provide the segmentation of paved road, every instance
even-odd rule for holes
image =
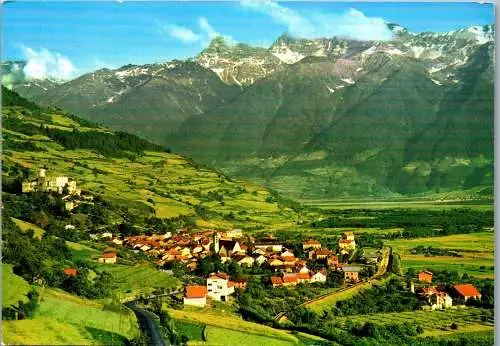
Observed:
[[[153,317],[152,313],[136,307],[134,302],[131,302],[124,304],[128,307],[133,310],[136,315],[142,330],[148,337],[148,345],[165,346],[170,345],[164,338],[161,333],[157,324]]]

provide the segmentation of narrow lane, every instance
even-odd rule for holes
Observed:
[[[163,346],[170,346],[170,343],[164,339],[154,318],[152,314],[145,310],[139,308],[135,306],[135,302],[130,302],[125,304],[128,307],[133,310],[137,317],[141,329],[148,338],[148,345]]]

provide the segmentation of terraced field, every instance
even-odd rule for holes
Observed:
[[[209,227],[224,229],[239,228],[252,230],[261,229],[294,228],[299,217],[293,210],[280,208],[277,203],[268,200],[270,194],[267,190],[252,183],[226,178],[218,172],[198,166],[182,156],[165,152],[146,151],[140,155],[130,153],[129,157],[106,157],[93,150],[76,149],[69,151],[45,135],[37,134],[30,136],[6,129],[4,131],[9,134],[9,141],[30,142],[45,151],[25,151],[7,150],[4,156],[4,165],[16,163],[36,171],[46,164],[48,176],[65,175],[76,179],[79,188],[126,206],[141,215],[148,215],[163,218],[171,218],[183,215],[197,216],[198,222]],[[87,128],[60,114],[53,114],[50,126],[70,132],[75,126],[80,132],[97,131],[106,131],[106,129]],[[35,117],[27,117],[23,120],[38,126],[45,122]],[[203,207],[206,215],[197,215],[195,206]]]
[[[420,311],[393,313],[387,313],[362,315],[343,317],[338,318],[339,327],[344,328],[348,320],[355,322],[363,323],[369,321],[378,324],[405,323],[412,324],[420,324],[424,329],[424,333],[420,336],[437,336],[455,333],[486,331],[490,331],[494,330],[494,321],[493,312],[488,310],[467,307],[467,308],[439,311]],[[452,323],[454,323],[459,327],[456,329],[450,329]]]

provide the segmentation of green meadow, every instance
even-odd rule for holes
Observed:
[[[461,234],[440,237],[409,239],[403,239],[386,242],[386,245],[391,246],[395,252],[401,256],[402,264],[404,268],[408,268],[412,267],[416,269],[456,270],[461,273],[467,273],[474,276],[484,278],[494,278],[494,232],[477,232],[479,233]],[[454,250],[463,257],[447,256],[428,256],[421,254],[413,254],[409,251],[418,246],[430,247],[440,249]]]
[[[31,289],[29,283],[19,276],[13,273],[12,265],[3,263],[2,266],[2,307],[8,307],[12,305],[17,305],[19,301],[25,302],[29,301],[26,295]]]
[[[96,344],[100,345],[113,344],[122,344],[140,334],[137,321],[132,311],[122,306],[109,308],[100,303],[80,298],[57,289],[40,288],[40,305],[34,319],[17,321],[3,321],[3,337],[5,342],[9,344],[23,344],[27,345],[40,344]]]

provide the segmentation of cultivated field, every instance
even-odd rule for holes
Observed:
[[[143,265],[129,266],[117,264],[100,264],[99,268],[112,274],[113,291],[120,299],[124,299],[132,297],[136,297],[141,294],[149,295],[155,288],[165,288],[174,289],[179,287],[180,283],[176,278],[169,274],[160,271],[148,265]]]
[[[450,310],[438,311],[418,311],[394,313],[386,313],[340,317],[337,319],[340,328],[344,328],[348,320],[358,323],[372,322],[376,324],[407,323],[408,324],[420,324],[424,329],[424,333],[420,336],[438,336],[456,333],[488,331],[494,330],[494,321],[493,312],[487,310],[467,307]],[[454,323],[459,327],[456,329],[450,329],[452,323]]]
[[[14,162],[32,169],[34,173],[44,165],[48,166],[48,176],[66,175],[76,179],[79,188],[89,191],[96,195],[101,195],[107,200],[117,202],[142,215],[156,216],[162,218],[171,218],[183,215],[196,215],[195,205],[203,206],[206,216],[198,214],[200,226],[204,223],[209,227],[224,229],[238,228],[255,229],[275,229],[276,225],[288,228],[293,227],[298,219],[297,214],[291,210],[280,210],[277,203],[268,199],[270,195],[268,191],[252,183],[227,179],[217,172],[201,167],[176,154],[146,151],[142,156],[130,154],[129,158],[106,157],[92,150],[67,150],[47,137],[39,134],[31,136],[20,134],[7,130],[19,140],[28,140],[47,151],[11,151],[4,157],[7,164]],[[56,114],[53,119],[57,121],[59,129],[71,131],[75,121]],[[78,131],[96,130],[79,126]],[[33,122],[38,126],[37,118],[33,118]]]
[[[412,267],[418,269],[456,270],[461,273],[467,273],[474,276],[486,278],[494,278],[494,232],[479,232],[481,233],[460,234],[440,237],[409,239],[404,239],[385,242],[386,245],[393,247],[393,250],[401,256],[402,264],[404,268],[408,268]],[[411,254],[410,250],[418,246],[429,247],[456,251],[463,257],[447,256],[426,256],[422,254]]]
[[[468,208],[484,210],[493,210],[493,199],[489,198],[469,200],[463,195],[467,192],[448,193],[450,195],[437,195],[430,197],[424,197],[420,198],[416,197],[387,198],[375,199],[356,199],[334,200],[300,200],[305,205],[322,209],[329,210],[362,209],[393,209],[397,208],[412,209],[432,209],[437,210],[459,208]]]

